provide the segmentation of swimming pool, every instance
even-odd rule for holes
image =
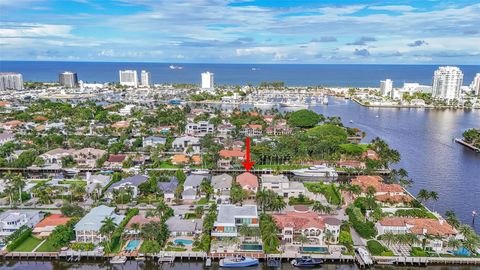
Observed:
[[[301,252],[312,253],[320,253],[324,254],[329,253],[329,252],[327,247],[302,247],[304,248],[300,248]]]
[[[240,247],[241,250],[248,251],[259,251],[263,250],[263,249],[262,245],[258,244],[242,244]]]
[[[176,239],[172,242],[174,242],[174,244],[178,245],[189,246],[193,244],[193,241],[188,239]]]
[[[130,240],[125,248],[125,251],[131,252],[137,249],[138,245],[140,244],[140,240],[136,239],[138,240]]]

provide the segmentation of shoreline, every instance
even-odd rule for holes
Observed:
[[[363,102],[355,98],[351,98],[351,100],[364,107],[373,108],[396,108],[403,109],[401,108],[408,109],[416,109],[437,110],[448,109],[459,110],[474,110],[479,108],[456,107],[448,106],[428,106],[408,105],[374,105],[366,104]]]

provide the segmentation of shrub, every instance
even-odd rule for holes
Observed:
[[[27,228],[29,229],[22,230],[20,234],[18,234],[16,238],[12,240],[12,241],[7,247],[7,249],[10,253],[10,251],[14,250],[28,238],[31,236],[32,230],[31,228]]]
[[[120,243],[120,241],[124,228],[133,216],[137,215],[139,213],[139,209],[137,208],[132,208],[127,211],[126,216],[115,230],[113,234],[112,235],[110,243],[110,250],[115,250],[115,249]]]
[[[382,245],[382,244],[375,240],[369,240],[367,243],[367,247],[370,253],[374,256],[393,256],[393,252],[391,251],[387,248]]]
[[[359,212],[361,216],[361,212],[360,209],[356,208],[355,207],[353,211],[351,208],[347,208],[346,212],[352,225],[355,230],[361,237],[366,238],[371,238],[375,237],[376,233],[377,233],[373,223],[369,221],[363,222],[358,215]]]
[[[418,208],[414,209],[403,209],[397,210],[394,214],[395,216],[406,217],[410,217],[425,218],[438,219],[432,213],[424,209]]]
[[[418,247],[412,247],[411,252],[410,250],[410,255],[414,257],[424,257],[428,256],[427,254],[422,248]]]
[[[304,109],[303,110],[299,110],[294,112],[290,114],[288,118],[288,122],[291,126],[303,128],[309,128],[313,127],[318,124],[319,120],[320,122],[320,115],[310,110]]]

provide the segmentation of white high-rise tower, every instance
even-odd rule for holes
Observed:
[[[480,95],[480,73],[477,73],[470,86],[473,91],[474,94],[475,92],[475,95]]]
[[[59,74],[59,84],[65,87],[70,88],[74,88],[78,86],[78,80],[77,73],[66,71]]]
[[[144,87],[151,87],[151,79],[150,72],[143,70],[141,72],[141,86]]]
[[[0,90],[5,90],[9,89],[18,90],[23,90],[24,87],[23,82],[23,78],[22,74],[18,73],[8,72],[1,72],[0,75]]]
[[[434,97],[452,100],[453,99],[459,99],[461,91],[461,87],[463,83],[463,74],[458,67],[448,66],[440,67],[435,71],[433,79],[432,92]]]
[[[202,82],[201,87],[202,89],[206,89],[213,90],[214,88],[214,73],[211,73],[207,71],[201,74]]]
[[[121,70],[119,71],[120,83],[121,85],[133,87],[138,87],[138,80],[137,71],[135,70]]]
[[[393,82],[391,79],[388,79],[380,81],[380,91],[383,97],[389,95],[393,96]]]

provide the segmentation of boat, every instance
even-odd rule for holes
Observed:
[[[110,261],[111,264],[123,264],[127,261],[127,257],[125,256],[114,256]]]
[[[221,267],[230,268],[240,268],[244,267],[255,266],[259,264],[259,260],[255,258],[242,256],[234,256],[230,257],[226,257],[222,259],[221,259],[219,264]]]
[[[373,262],[369,253],[365,248],[361,247],[355,249],[355,254],[359,256],[363,262],[364,265],[372,265],[373,263]]]
[[[169,68],[173,70],[181,70],[184,68],[181,66],[170,65]]]
[[[308,104],[300,102],[296,102],[288,100],[288,101],[280,103],[280,106],[285,107],[292,107],[307,108],[308,106]]]
[[[256,107],[271,107],[275,105],[275,103],[268,102],[268,101],[261,100],[259,101],[253,102],[253,105]]]
[[[328,98],[329,97],[325,95],[323,98],[323,103],[324,105],[328,105],[329,101]]]
[[[179,99],[172,99],[167,102],[171,105],[181,105],[183,101]]]
[[[323,260],[319,258],[313,258],[309,256],[303,256],[300,258],[298,258],[291,261],[291,264],[296,267],[313,267],[321,265],[323,262]]]
[[[209,174],[210,171],[207,169],[196,169],[198,170],[193,170],[189,173],[199,175]]]
[[[303,169],[298,169],[290,171],[295,175],[297,176],[314,177],[328,177],[337,178],[338,174],[334,168],[329,167],[325,165],[318,165]]]

